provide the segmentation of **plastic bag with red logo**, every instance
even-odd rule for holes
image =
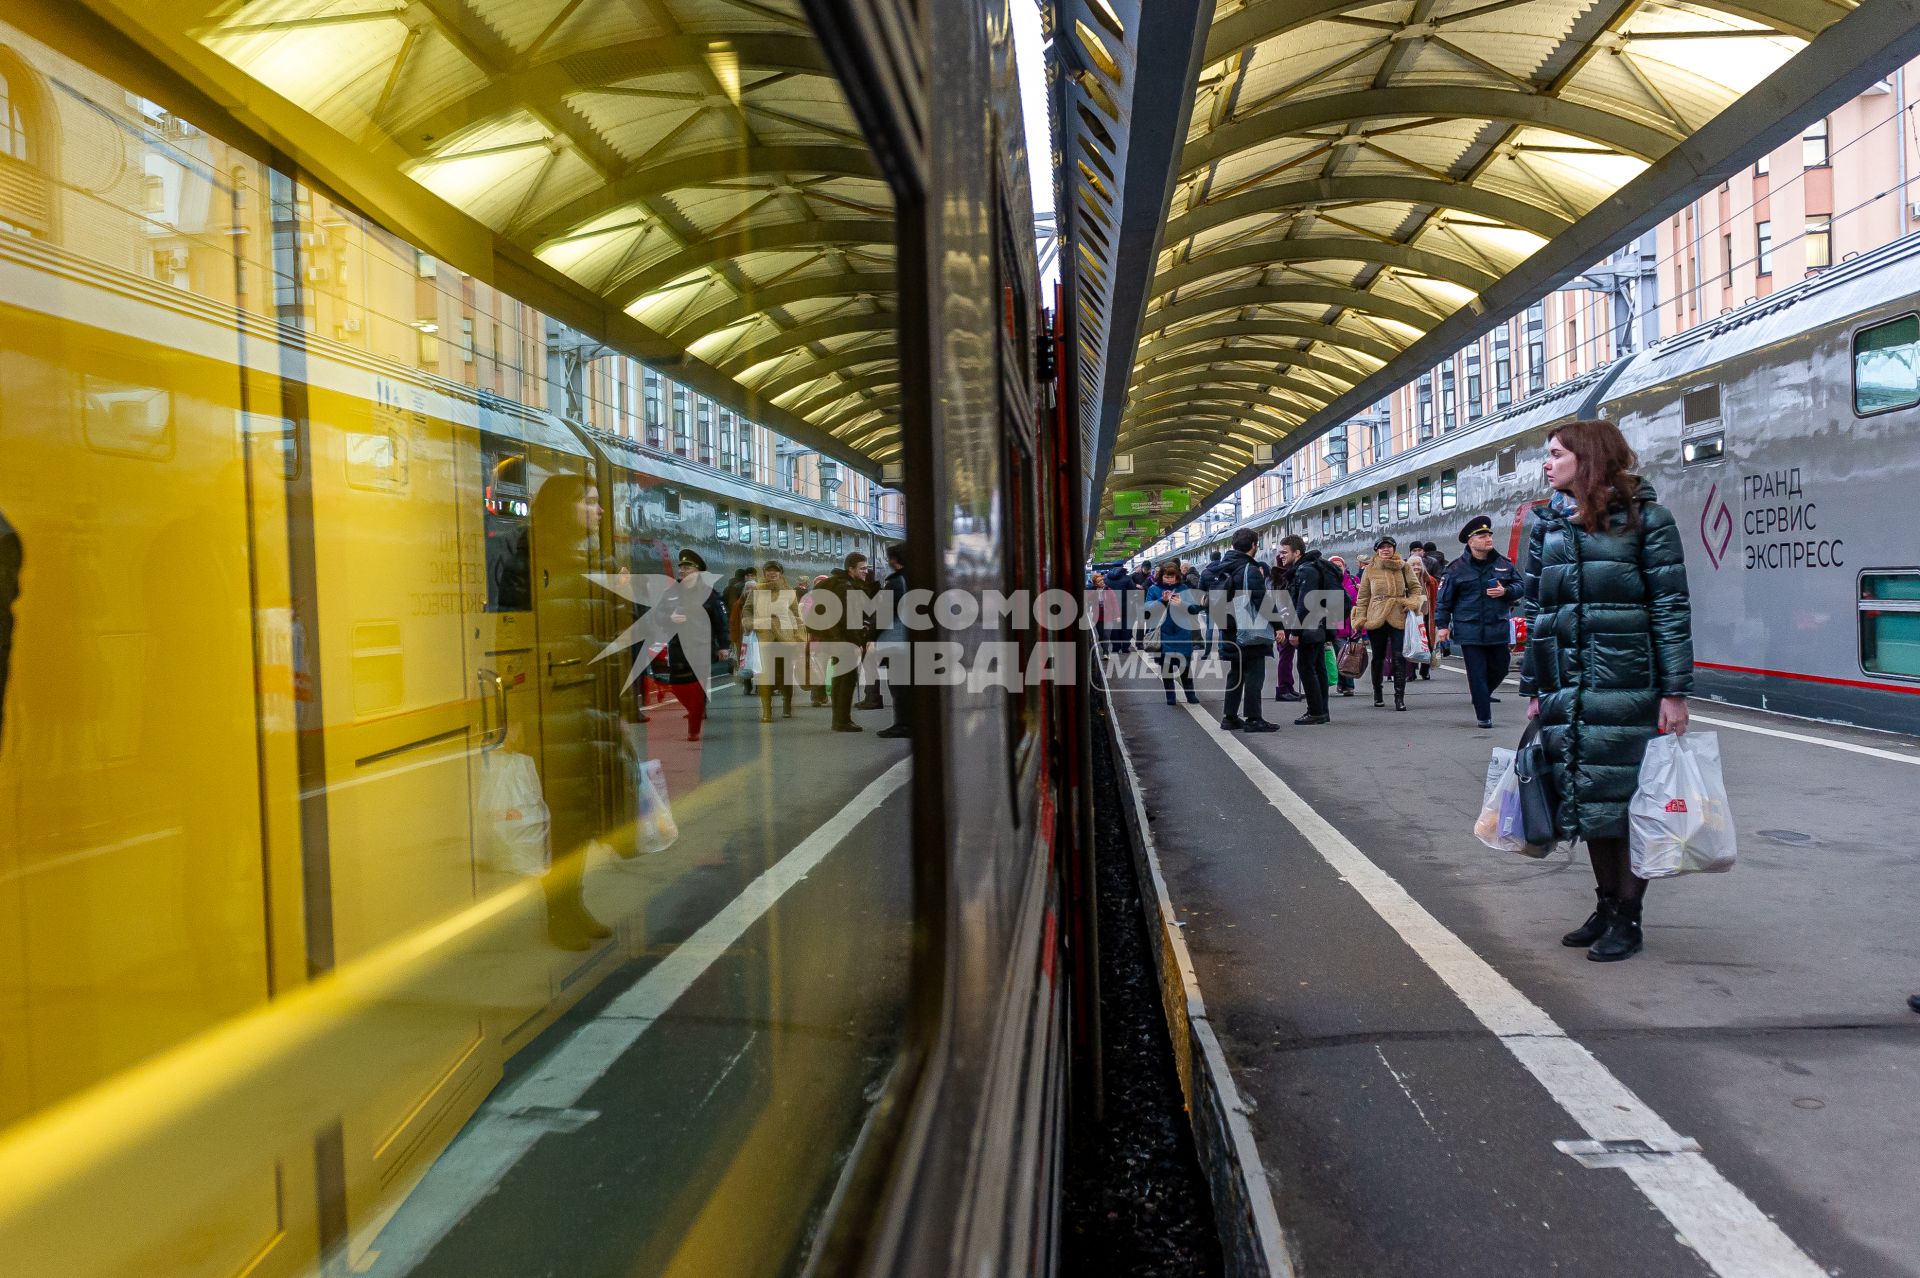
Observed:
[[[1634,874],[1645,879],[1731,870],[1736,860],[1735,830],[1722,775],[1717,733],[1695,732],[1679,736],[1661,735],[1649,743],[1640,770],[1637,788],[1628,808],[1631,866]]]

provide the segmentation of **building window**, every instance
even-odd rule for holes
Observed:
[[[1829,166],[1829,122],[1825,117],[1811,124],[1802,137],[1802,160],[1804,168],[1820,168]]]
[[[1457,474],[1455,470],[1449,469],[1442,471],[1440,479],[1440,503],[1442,511],[1450,511],[1457,507]]]
[[[698,430],[698,453],[697,460],[704,465],[713,465],[715,460],[713,406],[711,401],[703,397],[696,402],[696,418]]]
[[[1770,275],[1772,271],[1772,262],[1773,240],[1770,221],[1759,221],[1756,225],[1757,253],[1757,270],[1760,275]]]
[[[1376,410],[1378,414],[1370,424],[1372,447],[1372,458],[1375,463],[1385,460],[1391,455],[1391,425],[1388,413],[1383,410]]]
[[[1567,364],[1566,375],[1570,378],[1578,372],[1580,346],[1576,321],[1570,318],[1566,324],[1566,354]]]
[[[1733,285],[1733,262],[1734,258],[1733,235],[1730,231],[1722,235],[1723,243],[1723,286],[1730,289]]]
[[[1418,438],[1422,441],[1430,440],[1434,436],[1433,421],[1434,407],[1430,378],[1423,378],[1418,390]]]
[[[736,416],[729,410],[721,410],[719,417],[720,461],[721,468],[730,471],[735,469]]]
[[[691,426],[687,390],[676,385],[672,391],[672,450],[677,456],[686,457],[691,456]]]
[[[1807,217],[1805,234],[1806,264],[1809,270],[1822,269],[1832,264],[1832,241],[1831,220],[1830,216]]]
[[[1504,409],[1510,406],[1512,401],[1512,380],[1509,329],[1504,324],[1494,333],[1494,361],[1495,409]]]
[[[1756,177],[1770,175],[1770,153],[1760,155],[1756,161],[1753,172]]]
[[[1417,509],[1419,514],[1424,515],[1432,513],[1433,484],[1431,477],[1422,477],[1417,482]]]
[[[744,477],[755,479],[754,427],[749,423],[741,421],[739,432],[739,473]]]
[[[1450,365],[1442,371],[1442,405],[1441,414],[1443,431],[1452,431],[1457,423],[1455,380],[1454,369]]]
[[[1476,343],[1468,352],[1466,378],[1466,415],[1469,422],[1479,419],[1483,413],[1482,357],[1480,344]]]

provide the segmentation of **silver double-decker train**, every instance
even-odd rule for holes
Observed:
[[[1532,512],[1548,495],[1540,470],[1547,438],[1561,423],[1597,415],[1617,422],[1638,454],[1643,472],[1683,528],[1690,571],[1699,690],[1705,696],[1800,716],[1910,732],[1920,721],[1920,536],[1903,518],[1920,481],[1920,235],[1840,263],[1826,272],[1341,479],[1257,520],[1265,556],[1288,531],[1354,563],[1380,534],[1434,542],[1455,554],[1458,528],[1472,513],[1492,516],[1501,550],[1519,560]],[[1207,541],[1179,551],[1202,560],[1221,542]]]

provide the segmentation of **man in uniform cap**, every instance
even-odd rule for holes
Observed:
[[[1510,617],[1521,601],[1521,581],[1515,566],[1495,549],[1491,518],[1481,514],[1469,520],[1458,535],[1467,550],[1447,568],[1438,591],[1435,622],[1437,642],[1451,641],[1465,664],[1478,727],[1491,729],[1493,692],[1507,676],[1510,667],[1511,647]]]

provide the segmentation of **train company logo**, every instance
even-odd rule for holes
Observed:
[[[1720,567],[1730,546],[1734,528],[1734,519],[1726,500],[1718,498],[1716,483],[1711,488],[1701,514],[1700,531],[1709,559],[1716,570]]]
[[[639,606],[641,616],[592,659],[596,663],[629,649],[636,649],[636,657],[622,686],[623,693],[631,688],[676,639],[691,673],[705,690],[711,679],[712,628],[706,604],[713,593],[710,573],[691,573],[684,581],[660,574],[616,574],[590,573],[587,578],[605,590]]]

